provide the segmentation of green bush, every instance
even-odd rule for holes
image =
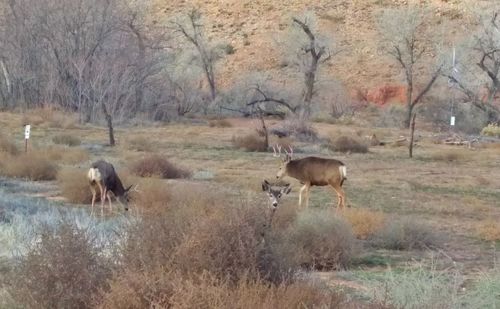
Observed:
[[[81,142],[80,138],[77,137],[72,135],[66,134],[60,134],[62,135],[57,135],[52,138],[52,141],[56,144],[58,144],[70,146],[78,146],[82,143]]]

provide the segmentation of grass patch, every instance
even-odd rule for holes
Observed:
[[[346,209],[343,214],[345,219],[352,225],[353,231],[355,236],[360,239],[366,239],[370,237],[380,230],[381,230],[385,222],[385,217],[383,213],[378,211],[373,211],[366,209],[359,209],[353,208],[351,209]]]
[[[72,135],[66,134],[60,134],[62,135],[57,135],[52,138],[52,140],[55,144],[64,145],[72,147],[74,146],[78,146],[82,143],[81,142],[80,138],[77,137]]]
[[[142,177],[157,177],[167,179],[187,178],[191,176],[191,172],[185,169],[176,166],[169,161],[164,157],[160,155],[154,154],[150,155],[131,163],[130,168],[131,172],[136,175]]]
[[[500,137],[500,126],[497,124],[489,124],[481,130],[481,135],[487,136]]]
[[[267,150],[267,146],[264,138],[259,136],[256,134],[249,134],[249,135],[238,137],[233,137],[232,139],[232,143],[235,148],[242,149],[249,152],[266,152]]]
[[[385,227],[373,236],[372,243],[375,247],[380,248],[394,250],[428,249],[437,247],[442,243],[443,239],[442,235],[436,233],[434,228],[425,224],[414,221],[413,219],[408,218],[389,222]]]
[[[208,123],[210,127],[223,128],[229,128],[233,126],[231,122],[226,119],[214,119],[209,121]]]
[[[2,164],[0,167],[0,174],[9,177],[22,178],[34,181],[45,180],[52,180],[56,179],[58,166],[41,153],[33,151],[16,156],[7,156],[2,160]]]
[[[356,139],[352,137],[343,135],[330,140],[329,148],[336,152],[349,153],[368,153],[368,146],[367,144]]]
[[[62,194],[68,201],[72,203],[85,204],[91,203],[92,195],[90,189],[89,182],[87,178],[86,171],[81,169],[75,168],[64,168],[58,172],[57,176],[57,180]]]
[[[0,152],[4,152],[11,155],[16,155],[20,152],[19,151],[16,145],[6,137],[2,135],[0,135]]]
[[[138,192],[133,192],[133,199],[135,203],[139,209],[144,212],[151,213],[163,212],[166,210],[167,206],[171,199],[170,189],[164,181],[157,179],[145,179],[139,182],[138,188]]]
[[[127,148],[130,150],[138,151],[143,152],[150,152],[153,150],[153,146],[149,139],[144,137],[132,137],[134,138],[127,139]]]
[[[476,229],[477,233],[480,238],[484,240],[491,241],[500,241],[500,226],[497,221],[495,221],[491,219],[488,219],[476,224]]]

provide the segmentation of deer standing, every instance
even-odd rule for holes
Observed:
[[[278,206],[280,198],[284,195],[290,193],[291,189],[290,184],[286,184],[282,186],[275,186],[271,184],[266,180],[265,179],[262,183],[262,190],[268,193],[271,205],[269,208],[270,209],[269,220],[269,226],[271,225],[274,214]]]
[[[292,160],[293,150],[290,146],[290,152],[285,151],[286,155],[276,176],[278,180],[285,176],[289,176],[295,178],[304,184],[300,190],[299,195],[299,206],[302,206],[302,195],[305,194],[306,204],[308,208],[309,200],[309,191],[311,186],[325,186],[330,185],[336,192],[338,199],[338,206],[337,210],[342,210],[345,206],[345,194],[342,186],[346,179],[346,166],[340,160],[321,158],[312,156],[299,159]],[[273,147],[275,157],[280,157],[281,153],[281,146],[277,146],[278,151]]]
[[[101,196],[101,216],[103,216],[104,208],[104,204],[107,196],[109,202],[110,212],[112,212],[112,204],[110,194],[112,192],[120,204],[123,205],[125,210],[128,211],[128,193],[132,185],[125,189],[112,164],[102,160],[100,160],[93,163],[90,168],[87,175],[92,193],[92,207],[91,214],[93,214],[94,206],[97,192],[96,187],[99,189]]]

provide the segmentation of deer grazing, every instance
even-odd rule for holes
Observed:
[[[346,166],[340,160],[321,158],[312,156],[299,159],[292,160],[293,148],[289,147],[290,152],[285,150],[286,153],[276,177],[280,179],[285,176],[289,176],[300,181],[303,185],[299,193],[299,206],[302,206],[302,196],[305,195],[306,207],[308,207],[309,199],[309,191],[311,186],[324,186],[331,185],[336,192],[338,197],[338,206],[337,210],[342,210],[345,206],[345,194],[342,188],[343,183],[346,179]],[[281,145],[273,147],[274,152],[273,157],[281,157]]]
[[[112,164],[102,160],[100,160],[93,163],[90,168],[87,175],[92,193],[92,207],[91,214],[93,214],[94,206],[97,192],[96,187],[99,189],[101,197],[101,216],[103,216],[104,208],[104,204],[107,196],[109,203],[110,210],[112,213],[112,204],[110,194],[112,192],[119,203],[123,206],[126,211],[128,210],[128,193],[132,185],[125,189]]]
[[[262,190],[268,194],[269,198],[271,204],[269,208],[270,209],[269,220],[269,226],[271,225],[274,214],[278,206],[281,197],[286,194],[290,193],[291,189],[290,184],[287,184],[279,186],[274,185],[270,184],[266,179],[262,183]]]

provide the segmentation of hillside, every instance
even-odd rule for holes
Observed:
[[[321,31],[333,37],[336,45],[344,51],[333,59],[330,66],[325,68],[328,78],[337,79],[344,83],[351,92],[361,89],[366,90],[386,84],[396,84],[401,80],[400,71],[396,64],[379,52],[379,35],[377,24],[377,14],[381,9],[407,6],[408,0],[357,0],[353,1],[337,0],[320,0],[312,2],[304,0],[276,1],[256,0],[250,1],[228,0],[221,1],[211,0],[194,0],[172,1],[158,0],[153,8],[160,16],[154,17],[165,21],[192,8],[198,8],[204,14],[210,37],[224,40],[235,48],[235,53],[227,57],[219,67],[221,83],[227,85],[239,76],[251,71],[265,71],[271,73],[276,79],[285,79],[291,72],[280,66],[282,54],[276,43],[276,39],[284,36],[290,23],[291,17],[312,10],[318,18],[318,26]],[[450,42],[460,40],[460,35],[471,29],[472,25],[469,12],[472,6],[490,5],[495,1],[455,0],[421,0],[417,2],[428,8],[432,15],[430,28],[441,32],[445,24],[447,36]]]

